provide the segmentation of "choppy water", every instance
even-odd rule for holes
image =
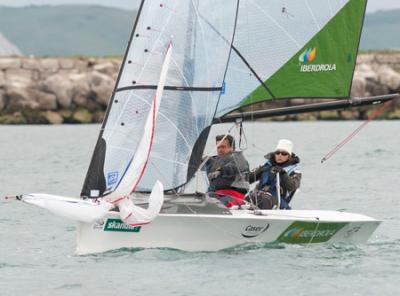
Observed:
[[[262,163],[262,153],[273,149],[278,137],[291,138],[295,143],[295,151],[301,156],[303,176],[302,188],[293,201],[293,207],[304,209],[344,209],[369,215],[384,221],[367,244],[362,245],[264,246],[244,246],[221,252],[201,252],[195,253],[160,249],[138,250],[121,250],[89,256],[74,256],[75,240],[75,224],[48,214],[41,210],[21,203],[0,201],[0,295],[168,295],[335,295],[399,295],[397,282],[400,277],[400,195],[398,190],[400,158],[400,122],[374,122],[328,162],[321,166],[320,159],[361,122],[303,122],[299,123],[275,123],[248,125],[247,136],[251,140],[247,154],[252,166]],[[97,135],[99,125],[81,126],[0,126],[0,196],[28,192],[44,192],[73,196],[79,193]],[[257,137],[257,145],[252,141]]]

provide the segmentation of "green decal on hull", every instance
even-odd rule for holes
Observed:
[[[124,232],[140,232],[141,228],[141,226],[132,226],[125,224],[122,220],[118,219],[107,219],[103,230],[105,231]]]
[[[281,234],[277,240],[280,242],[297,244],[306,243],[318,243],[325,242],[331,239],[333,235],[334,235],[348,223],[329,223],[307,222],[294,222]]]

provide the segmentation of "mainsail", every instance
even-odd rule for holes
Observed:
[[[82,195],[89,196],[94,192],[102,195],[115,191],[136,151],[143,132],[146,116],[149,111],[156,89],[167,46],[172,40],[174,48],[167,76],[161,105],[159,110],[151,153],[146,170],[136,190],[150,191],[155,181],[160,179],[166,190],[177,187],[186,183],[189,164],[193,148],[200,135],[211,123],[214,117],[231,50],[230,44],[233,40],[237,9],[237,2],[229,0],[219,1],[171,1],[142,1],[127,52],[125,56],[115,90],[109,105],[107,115],[102,128],[82,191]],[[201,15],[207,15],[207,21],[211,22],[218,32],[228,37],[228,44],[208,25]]]
[[[82,196],[106,195],[116,191],[138,148],[156,89],[167,46],[172,41],[174,46],[156,126],[150,158],[137,190],[150,192],[155,180],[161,180],[166,190],[182,186],[189,181],[200,162],[209,129],[215,119],[242,107],[265,100],[296,98],[345,98],[349,95],[367,0],[243,0],[239,1],[225,0],[168,0],[164,1],[142,0],[138,15],[116,85],[82,190]]]

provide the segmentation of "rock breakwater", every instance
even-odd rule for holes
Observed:
[[[9,58],[0,58],[0,123],[10,124],[17,123],[80,123],[101,122],[109,99],[113,89],[121,61],[117,59],[63,58],[35,58],[11,57]]]
[[[101,122],[103,117],[117,77],[121,59],[113,58],[45,58],[13,57],[0,58],[0,124],[48,124]],[[358,97],[372,96],[400,92],[400,54],[386,53],[371,53],[359,55],[352,88],[352,95]],[[282,118],[295,120],[320,119],[360,119],[366,116],[367,112],[364,109],[323,113],[304,114]],[[386,115],[386,118],[400,119],[400,104],[396,103]],[[297,99],[294,103],[299,104],[301,100]]]

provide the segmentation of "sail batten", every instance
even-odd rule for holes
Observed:
[[[163,88],[167,90],[184,91],[198,91],[211,92],[215,91],[219,92],[222,90],[222,86],[212,87],[191,86],[170,86],[168,85]],[[134,85],[136,86],[123,87],[116,90],[116,92],[137,89],[155,89],[158,87],[155,85]]]

